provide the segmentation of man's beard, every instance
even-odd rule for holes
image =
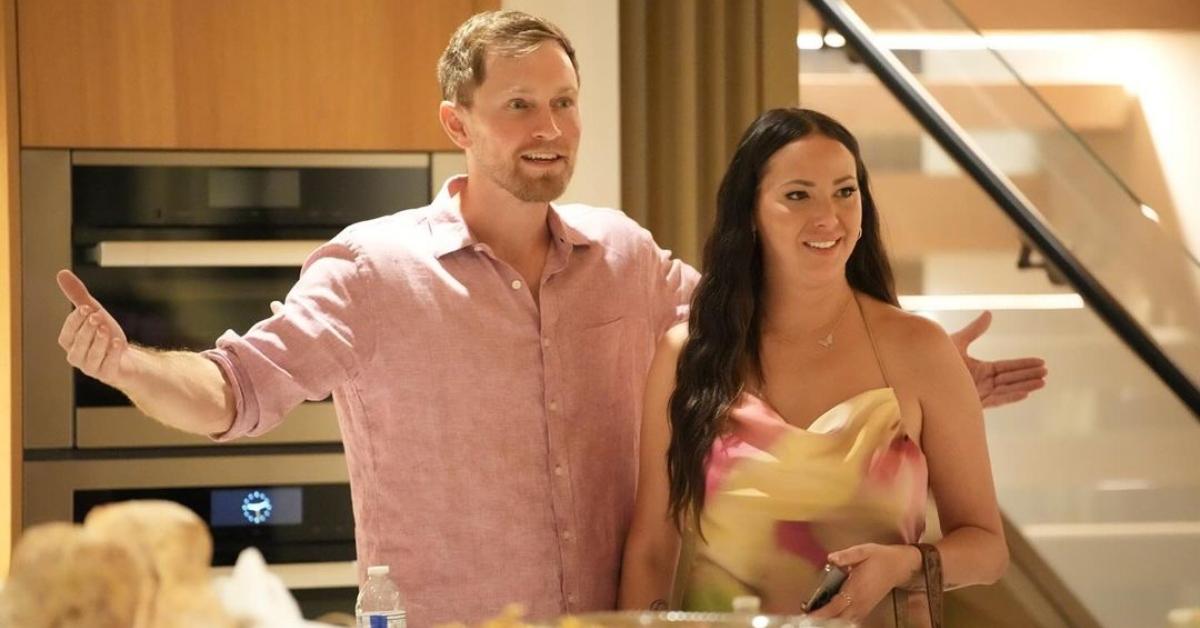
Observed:
[[[534,176],[521,172],[521,157],[516,157],[510,168],[504,165],[488,168],[491,178],[502,188],[523,202],[552,202],[563,194],[573,174],[574,161],[564,156],[565,168],[559,173],[544,173]]]
[[[568,163],[565,171],[560,174],[547,173],[536,177],[530,177],[517,172],[512,173],[514,186],[506,189],[517,198],[525,202],[550,202],[559,198],[564,192],[569,182],[573,167]]]

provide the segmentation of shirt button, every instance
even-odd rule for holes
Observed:
[[[553,472],[556,476],[560,476],[560,477],[564,475],[564,469],[562,465],[556,465]]]
[[[569,594],[567,598],[568,603],[573,605],[577,603],[577,598],[578,597],[573,594]]]
[[[555,412],[558,410],[558,406],[557,402],[552,400],[548,404],[548,408],[551,412]]]
[[[573,537],[573,535],[570,530],[566,530],[562,533],[562,537],[564,541],[571,541]]]
[[[520,280],[513,280],[510,284],[513,290],[519,290],[521,289],[523,284]]]
[[[541,342],[543,347],[547,348],[549,347],[551,343],[550,339],[546,338],[543,338]]]

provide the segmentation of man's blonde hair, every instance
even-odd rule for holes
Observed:
[[[486,56],[491,53],[507,56],[519,56],[530,53],[545,41],[553,41],[560,45],[570,60],[578,80],[578,67],[574,49],[562,30],[548,21],[519,11],[503,10],[484,12],[472,16],[456,30],[438,63],[438,76],[444,100],[468,106],[472,103],[473,92],[485,79]]]

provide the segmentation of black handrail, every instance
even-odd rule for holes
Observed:
[[[870,39],[869,30],[843,0],[808,0],[828,25],[839,32],[865,63],[909,112],[957,163],[978,183],[1051,263],[1062,273],[1097,314],[1151,369],[1200,421],[1200,390],[1167,356],[1159,345],[1147,332],[1052,232],[1008,178],[988,164],[970,145],[961,130],[890,51],[879,47]]]

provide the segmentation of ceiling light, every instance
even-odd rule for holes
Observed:
[[[926,312],[941,311],[1019,310],[1053,310],[1082,309],[1084,305],[1083,299],[1076,293],[1049,293],[1047,294],[971,294],[949,295],[906,295],[898,297],[901,305],[905,310]]]
[[[871,39],[881,47],[893,50],[1035,50],[1053,50],[1076,49],[1096,43],[1097,37],[1091,34],[1042,32],[995,32],[984,35],[971,32],[923,32],[879,31]],[[815,32],[800,32],[795,41],[800,50],[816,50],[824,47],[843,47],[846,39],[840,34],[830,30],[823,36]]]
[[[846,44],[846,40],[843,35],[835,31],[830,31],[825,33],[823,39],[824,44],[833,48],[841,48]]]

